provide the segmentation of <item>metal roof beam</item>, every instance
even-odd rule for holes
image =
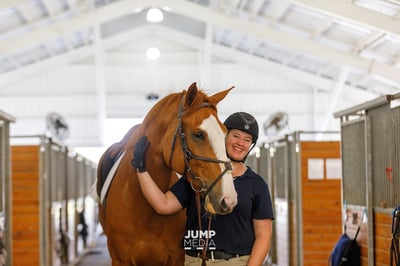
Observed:
[[[311,40],[296,38],[288,34],[245,19],[227,15],[210,9],[191,2],[178,0],[154,0],[150,2],[143,0],[132,1],[128,0],[124,0],[105,6],[87,14],[67,21],[60,21],[49,26],[34,30],[15,38],[0,43],[0,55],[11,53],[24,49],[27,43],[42,43],[72,32],[111,20],[115,19],[133,12],[135,8],[139,7],[144,8],[152,4],[171,7],[171,11],[186,16],[189,14],[195,19],[205,22],[208,22],[248,34],[261,40],[272,41],[290,48],[297,51],[318,56],[325,59],[342,64],[346,66],[360,70],[375,76],[395,86],[400,85],[400,75],[398,75],[398,69],[390,65],[365,59],[318,44]],[[327,4],[327,1],[320,1]]]
[[[338,0],[334,1],[330,0],[286,0],[294,4],[302,6],[303,7],[335,17],[350,21],[354,23],[372,28],[376,30],[397,35],[400,35],[399,19],[395,19],[387,15],[365,8],[356,5],[352,3],[354,1],[342,0]]]
[[[21,0],[2,0],[4,1],[0,1],[0,9],[11,8],[23,3],[27,1]]]
[[[393,66],[379,62],[364,59],[354,55],[336,50],[316,43],[311,40],[296,38],[288,34],[241,18],[230,16],[210,10],[201,6],[187,2],[183,2],[176,0],[160,1],[172,7],[172,12],[178,13],[182,15],[190,13],[192,17],[200,21],[207,21],[212,23],[246,33],[262,40],[272,41],[276,43],[284,45],[294,50],[305,53],[318,56],[325,59],[368,73],[392,85],[397,86],[400,84],[400,75],[398,75],[399,70]]]
[[[234,62],[245,64],[255,68],[267,71],[272,74],[281,75],[287,79],[291,79],[311,87],[317,88],[322,91],[331,91],[334,81],[285,66],[279,63],[276,63],[221,45],[209,43],[207,45],[207,52],[211,55],[228,58]],[[205,44],[201,39],[164,26],[151,24],[152,25],[145,25],[103,40],[104,49],[109,51],[128,43],[145,38],[149,35],[148,31],[156,32],[158,36],[172,41],[181,43],[196,50],[205,50]],[[58,55],[7,73],[0,75],[0,85],[4,86],[11,83],[21,81],[31,77],[35,77],[39,73],[45,72],[59,65],[68,64],[93,56],[93,45],[72,50],[64,55]],[[344,85],[344,89],[359,89],[356,87]]]

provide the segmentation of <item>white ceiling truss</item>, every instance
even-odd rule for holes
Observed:
[[[244,54],[254,58],[254,64],[264,61],[269,61],[327,79],[337,80],[343,66],[350,68],[344,84],[383,94],[397,91],[400,85],[400,1],[378,1],[364,0],[360,1],[300,0],[291,1],[269,0],[227,0],[223,1],[143,0],[97,1],[61,0],[57,1],[43,0],[10,0],[0,2],[0,82],[6,82],[26,67],[46,63],[55,57],[70,55],[74,52],[93,45],[93,26],[100,25],[103,39],[125,31],[145,26],[144,13],[150,7],[166,7],[169,11],[165,13],[166,20],[159,25],[188,36],[202,38],[211,47],[208,52],[213,53],[219,48],[229,48],[234,57]],[[77,58],[72,56],[70,60],[88,57],[83,53]]]
[[[220,62],[238,62],[270,72],[288,73],[291,79],[331,94],[330,106],[326,106],[326,121],[331,117],[341,94],[350,88],[359,90],[376,96],[397,93],[400,89],[400,0],[394,0],[230,0],[8,0],[0,1],[0,89],[27,77],[69,64],[85,61],[101,64],[103,51],[107,49],[108,63],[123,62],[129,58],[135,62],[134,55],[115,49],[126,43],[138,41],[153,33],[200,51],[202,56],[196,60],[204,66],[204,75],[207,76],[207,68],[217,57]],[[146,11],[154,6],[164,9],[164,22],[153,24],[146,21]],[[193,55],[181,51],[180,57],[188,59]],[[169,56],[177,58],[177,51]],[[321,131],[325,128],[322,122]]]

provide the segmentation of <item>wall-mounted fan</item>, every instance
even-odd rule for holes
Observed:
[[[58,141],[62,142],[66,140],[69,136],[69,127],[65,119],[59,114],[55,112],[52,112],[46,115],[46,123],[47,131],[48,135]]]
[[[273,114],[263,123],[264,131],[265,135],[271,138],[272,137],[276,137],[281,131],[287,127],[288,127],[288,114],[285,112],[277,112]]]

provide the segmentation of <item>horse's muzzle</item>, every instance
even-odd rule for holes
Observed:
[[[231,213],[233,209],[237,204],[237,198],[235,197],[231,197],[227,196],[223,198],[220,204],[221,208],[220,211],[225,214]]]
[[[237,205],[237,197],[231,197],[227,196],[222,199],[221,204],[222,210],[226,210],[228,213],[232,212],[233,208]]]
[[[205,209],[212,214],[218,214],[222,215],[231,213],[233,209],[237,204],[237,199],[236,197],[232,197],[226,196],[217,202],[213,203],[211,198],[207,196],[205,202]]]

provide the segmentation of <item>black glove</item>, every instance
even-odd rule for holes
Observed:
[[[140,139],[135,145],[133,154],[134,156],[131,162],[132,166],[138,170],[141,173],[146,171],[145,164],[145,155],[146,151],[150,144],[150,142],[148,141],[146,136],[145,135],[140,138]]]

